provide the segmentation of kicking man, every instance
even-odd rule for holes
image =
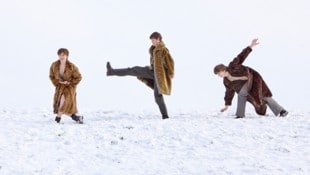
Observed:
[[[107,66],[107,76],[132,76],[136,77],[154,90],[154,94],[155,100],[160,110],[163,119],[169,118],[166,106],[164,100],[163,95],[170,95],[171,93],[172,79],[174,75],[174,61],[164,43],[163,43],[161,34],[157,32],[153,32],[150,36],[150,38],[152,45],[149,50],[150,56],[150,66],[142,67],[136,66],[136,67],[121,69],[113,69],[108,61]]]

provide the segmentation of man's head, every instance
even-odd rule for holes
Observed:
[[[214,74],[218,75],[219,77],[223,78],[227,76],[227,66],[224,65],[224,64],[220,64],[214,67]]]
[[[68,49],[64,48],[60,48],[57,53],[59,58],[59,60],[64,61],[66,61],[68,59],[69,53]]]
[[[158,32],[154,32],[150,35],[149,39],[150,37],[153,46],[157,46],[161,41],[162,43],[162,37],[160,33]]]

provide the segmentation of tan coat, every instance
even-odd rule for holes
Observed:
[[[139,78],[137,79],[139,79],[148,85],[149,87],[154,88],[154,82],[158,89],[160,94],[170,95],[171,94],[172,84],[172,79],[174,75],[174,63],[173,59],[170,54],[168,49],[165,46],[163,42],[161,42],[158,46],[154,47],[153,45],[149,50],[151,57],[151,67],[153,68],[155,81],[149,79]]]
[[[66,66],[63,78],[60,74],[60,61],[56,61],[51,65],[50,70],[50,76],[49,74],[50,79],[55,87],[54,101],[53,105],[55,114],[58,113],[59,109],[58,109],[60,101],[61,95],[64,95],[65,99],[64,105],[63,106],[60,110],[60,112],[62,112],[66,114],[74,114],[78,112],[77,110],[76,95],[76,87],[80,81],[81,81],[82,77],[77,67],[72,63],[68,61],[66,62]],[[59,81],[67,81],[71,83],[68,85],[60,84]]]

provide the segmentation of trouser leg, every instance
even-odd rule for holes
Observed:
[[[264,97],[264,99],[266,102],[269,108],[271,109],[275,116],[278,116],[283,109],[284,111],[284,108],[277,103],[272,97]]]
[[[241,89],[238,94],[238,98],[237,107],[236,116],[239,117],[245,117],[245,111],[247,99],[248,92],[247,91],[247,84],[245,84]]]
[[[111,70],[109,75],[124,76],[132,76],[139,77],[143,78],[154,79],[154,75],[153,70],[152,70],[148,67],[142,67],[136,66],[136,67],[121,69],[113,69]]]
[[[154,88],[154,94],[155,100],[157,104],[158,105],[163,118],[163,119],[168,118],[168,114],[166,106],[164,100],[163,95],[159,93],[158,89],[155,83]]]

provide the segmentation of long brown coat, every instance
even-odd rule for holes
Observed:
[[[173,59],[170,54],[168,49],[165,46],[163,42],[162,42],[157,46],[156,47],[152,46],[149,50],[151,58],[151,66],[154,71],[155,81],[150,79],[138,78],[139,79],[148,85],[149,87],[154,88],[154,82],[157,87],[158,87],[160,95],[161,94],[169,95],[171,94],[172,84],[172,79],[174,75],[174,63]]]
[[[229,65],[227,71],[233,76],[239,77],[242,76],[246,76],[248,79],[247,85],[248,87],[248,92],[247,101],[251,103],[255,108],[256,112],[260,115],[265,115],[266,113],[266,108],[267,110],[266,102],[262,99],[265,97],[270,97],[273,95],[272,94],[266,83],[264,81],[260,74],[253,69],[249,67],[242,65],[245,60],[249,54],[252,50],[250,47],[247,47],[235,58],[233,60]],[[226,88],[225,99],[225,105],[231,105],[232,100],[234,96],[235,92],[239,92],[242,87],[245,83],[241,81],[237,82],[232,82],[230,81],[226,78],[224,78],[223,82]]]
[[[59,112],[59,106],[61,95],[64,95],[65,99],[64,105],[63,106],[60,110],[62,112],[66,114],[74,114],[78,112],[77,110],[76,95],[76,87],[80,81],[81,81],[82,77],[77,67],[72,63],[68,61],[67,60],[65,70],[64,75],[64,77],[60,76],[60,61],[56,61],[52,65],[51,64],[49,77],[55,87],[54,101],[53,105],[55,114]],[[67,81],[71,83],[68,85],[60,84],[59,81]]]

